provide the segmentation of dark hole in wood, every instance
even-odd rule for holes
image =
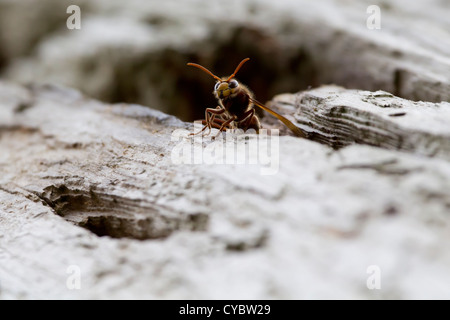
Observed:
[[[166,238],[174,232],[183,230],[188,231],[204,231],[208,228],[209,216],[203,213],[166,212],[163,208],[149,205],[145,206],[139,201],[116,197],[112,199],[110,195],[102,194],[91,188],[88,192],[69,187],[65,185],[51,186],[45,189],[44,193],[37,195],[43,200],[59,215],[68,221],[90,231],[99,236],[108,236],[114,238],[129,238],[141,240]]]

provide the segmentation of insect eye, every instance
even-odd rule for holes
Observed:
[[[233,80],[229,82],[229,88],[233,89],[234,88],[238,87],[238,82],[235,80]]]
[[[217,82],[215,85],[214,90],[217,91],[219,87],[219,86],[221,83],[222,82]]]

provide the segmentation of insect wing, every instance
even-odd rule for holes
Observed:
[[[299,128],[296,126],[289,120],[283,116],[277,113],[256,100],[252,98],[250,98],[251,102],[262,109],[268,112],[277,118],[285,124],[296,136],[306,138],[306,134]]]

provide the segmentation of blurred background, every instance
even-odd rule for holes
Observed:
[[[374,90],[382,89],[408,99],[435,101],[448,100],[450,42],[449,2],[445,0],[396,1],[300,0],[229,0],[225,2],[200,0],[166,1],[133,0],[129,1],[109,0],[0,0],[0,78],[21,83],[49,83],[76,88],[88,96],[108,102],[122,102],[142,104],[174,115],[186,121],[203,118],[205,108],[217,106],[212,94],[214,80],[200,70],[186,66],[186,62],[195,62],[203,65],[219,76],[229,75],[244,57],[252,58],[238,74],[238,79],[249,86],[259,100],[265,102],[278,93],[295,92],[324,84],[332,83],[351,88]],[[368,6],[379,5],[381,12],[381,30],[374,30],[367,28]],[[71,14],[66,11],[70,5],[78,5],[81,10],[81,29],[68,30],[66,23]],[[413,64],[404,61],[418,61]]]

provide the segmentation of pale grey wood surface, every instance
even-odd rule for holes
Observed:
[[[1,82],[0,87],[0,299],[35,298],[235,298],[270,299],[331,298],[449,298],[449,252],[450,164],[445,157],[422,156],[417,152],[390,150],[358,144],[335,150],[317,142],[286,136],[279,137],[278,165],[273,175],[261,175],[264,164],[175,164],[173,155],[174,149],[191,145],[191,139],[181,138],[193,125],[141,106],[121,104],[110,105],[91,100],[73,90],[36,86],[28,88]],[[380,110],[378,105],[394,98],[371,93],[370,103],[360,100],[370,94],[325,87],[301,95],[303,103],[300,110],[306,109],[308,99],[318,100],[319,115],[334,107],[337,99],[333,94],[327,98],[328,90],[338,90],[341,97],[358,97],[341,102],[350,112],[361,110],[358,120]],[[374,265],[381,270],[381,290],[368,290],[369,267]],[[447,132],[436,123],[431,127],[421,127],[412,123],[397,126],[428,134],[439,134]],[[388,110],[382,108],[373,124],[391,124]],[[295,116],[304,127],[308,116],[315,125],[322,125],[312,113],[303,112],[301,117]],[[251,135],[248,139],[236,138],[235,147],[243,146],[259,138]],[[205,153],[211,143],[194,140],[193,146]],[[402,100],[408,116],[414,117],[415,104]],[[82,287],[73,289],[73,278],[78,270]],[[111,235],[101,237],[79,225],[89,226],[93,230]],[[429,108],[441,112],[444,105],[425,105],[424,110]],[[257,158],[256,150],[250,149],[249,158]],[[339,130],[338,138],[349,142]]]
[[[407,151],[415,154],[442,158],[450,161],[450,103],[446,102],[437,103],[423,102],[414,102],[396,97],[387,92],[381,91],[374,92],[357,90],[347,90],[343,88],[331,86],[323,86],[323,87],[295,94],[286,94],[275,97],[269,105],[276,110],[293,113],[293,117],[299,126],[309,133],[309,138],[330,145],[334,149],[354,143],[361,143],[391,149]]]

